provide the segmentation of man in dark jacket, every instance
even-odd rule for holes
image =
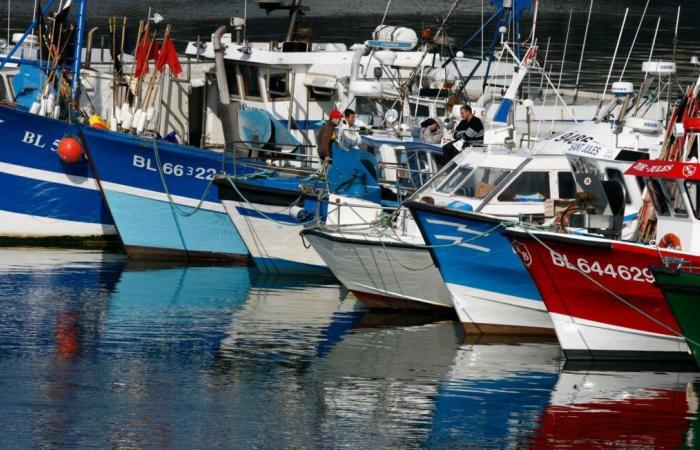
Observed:
[[[336,129],[343,117],[343,115],[339,110],[335,109],[330,113],[330,119],[320,128],[318,133],[317,150],[319,158],[322,163],[332,159],[332,143],[336,138]]]
[[[484,127],[482,121],[474,115],[469,105],[463,105],[460,109],[461,120],[455,129],[454,136],[455,140],[443,146],[443,155],[439,162],[441,166],[446,164],[460,152],[453,144],[460,140],[464,141],[463,147],[483,143],[484,135]]]

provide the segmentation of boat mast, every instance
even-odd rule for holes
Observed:
[[[85,21],[87,0],[76,0],[78,8],[77,25],[77,32],[75,38],[74,56],[73,63],[73,73],[71,90],[74,109],[77,109],[81,92],[80,83],[80,72],[84,37],[85,33]]]

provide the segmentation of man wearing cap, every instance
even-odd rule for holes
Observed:
[[[343,114],[339,110],[335,109],[330,113],[330,118],[319,130],[317,144],[317,150],[319,158],[323,162],[330,161],[332,157],[332,143],[336,138],[336,128],[340,123],[343,118]]]

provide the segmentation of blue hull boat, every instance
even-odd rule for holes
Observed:
[[[482,214],[439,207],[420,202],[410,201],[405,204],[411,211],[430,250],[434,263],[438,268],[453,298],[458,313],[467,333],[500,334],[521,334],[550,335],[554,332],[552,324],[537,288],[507,239],[500,232],[500,220]]]
[[[103,200],[93,174],[86,159],[75,164],[65,164],[59,158],[56,152],[59,140],[69,131],[69,126],[64,122],[31,114],[10,106],[0,105],[0,132],[3,144],[0,148],[0,185],[5,195],[0,198],[0,236],[8,237],[45,238],[72,237],[81,238],[111,235],[116,236],[113,219]]]
[[[230,160],[223,163],[221,153],[140,137],[82,127],[81,136],[128,256],[134,258],[167,258],[197,260],[224,260],[248,262],[248,250],[239,236],[211,186],[214,175],[223,169],[229,173],[246,173],[250,168],[235,167]]]

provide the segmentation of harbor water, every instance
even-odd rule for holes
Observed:
[[[241,267],[158,267],[133,264],[117,253],[16,248],[0,250],[0,424],[4,448],[566,448],[576,447],[655,448],[692,447],[699,431],[696,427],[700,375],[679,367],[576,366],[565,362],[555,341],[504,339],[470,339],[452,317],[367,312],[339,286],[310,279],[267,278]]]

